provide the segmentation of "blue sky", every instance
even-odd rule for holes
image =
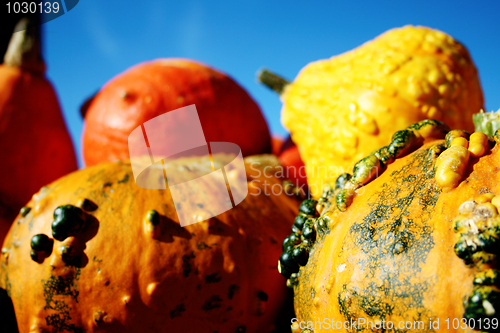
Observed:
[[[83,123],[78,111],[80,104],[115,75],[140,62],[167,57],[184,57],[202,61],[230,75],[248,91],[262,108],[272,132],[283,136],[287,134],[280,122],[281,105],[278,96],[256,82],[256,72],[264,66],[292,80],[301,68],[311,61],[327,58],[354,48],[389,29],[410,24],[427,26],[444,31],[465,44],[477,66],[486,101],[486,110],[500,109],[500,18],[500,0],[462,1],[383,1],[259,1],[150,1],[80,0],[77,6],[66,14],[44,25],[44,55],[48,68],[47,75],[56,88],[72,138],[80,155],[80,140]]]

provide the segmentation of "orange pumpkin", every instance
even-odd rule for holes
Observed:
[[[279,154],[279,158],[281,163],[285,168],[286,170],[285,174],[292,182],[295,186],[306,188],[304,189],[307,190],[307,177],[304,163],[301,158],[300,153],[298,148],[289,136],[285,141],[281,147],[281,150]]]
[[[275,135],[274,134],[271,138],[272,150],[272,154],[277,155],[275,156],[279,155],[279,154],[284,143],[285,142],[283,138],[279,136]]]
[[[40,54],[38,29],[29,25],[29,29],[14,33],[3,63],[0,67],[0,161],[0,241],[3,239],[11,223],[21,208],[40,187],[64,175],[77,169],[77,164],[74,149],[63,119],[56,94],[51,84],[44,76],[45,66]],[[27,26],[28,21],[24,20],[19,23]]]
[[[391,144],[376,151],[356,164],[351,175],[340,176],[335,188],[327,189],[319,201],[307,200],[302,204],[291,235],[285,239],[280,264],[281,272],[289,278],[288,285],[294,289],[296,318],[292,325],[294,332],[329,332],[336,327],[339,332],[361,331],[450,332],[470,332],[466,324],[486,332],[498,327],[498,313],[500,309],[499,274],[496,257],[499,253],[500,243],[500,133],[490,142],[483,133],[470,134],[456,130],[447,132],[445,124],[434,121],[423,121],[395,134]]]
[[[129,162],[105,163],[75,172],[43,188],[27,205],[22,214],[18,216],[3,245],[0,272],[0,286],[7,290],[12,298],[20,332],[201,332],[269,332],[286,294],[285,280],[278,273],[276,263],[280,253],[280,239],[285,236],[298,206],[298,202],[284,194],[274,194],[265,189],[280,182],[265,172],[269,170],[258,166],[254,157],[252,165],[247,164],[249,194],[239,205],[223,214],[182,228],[177,218],[175,205],[193,205],[193,213],[204,217],[206,213],[187,192],[185,201],[173,203],[169,190],[142,189],[135,184]],[[166,164],[170,179],[184,180],[211,170],[210,158],[205,157],[179,159]],[[206,182],[197,189],[196,197],[205,196],[211,185]],[[242,177],[229,172],[226,177]]]
[[[228,76],[201,63],[186,59],[161,59],[153,61],[141,63],[114,78],[104,86],[87,106],[85,113],[85,125],[82,138],[83,154],[86,165],[90,166],[100,162],[129,159],[128,143],[127,139],[132,130],[149,120],[164,113],[192,104],[196,106],[207,142],[231,142],[240,146],[244,156],[271,153],[271,138],[267,124],[258,106],[246,91]]]

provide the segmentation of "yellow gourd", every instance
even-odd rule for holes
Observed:
[[[484,102],[477,71],[466,48],[450,36],[442,32],[424,27],[407,26],[391,30],[353,50],[329,59],[312,62],[302,69],[293,83],[289,83],[269,72],[263,71],[260,76],[262,82],[281,93],[283,103],[282,122],[290,131],[293,141],[297,144],[302,158],[305,162],[310,190],[315,197],[320,196],[322,186],[332,181],[339,175],[350,170],[354,163],[374,150],[389,143],[393,133],[421,120],[430,118],[442,121],[451,127],[473,131],[472,115],[482,109]]]

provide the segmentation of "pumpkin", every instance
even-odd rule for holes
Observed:
[[[44,75],[45,65],[41,57],[38,27],[33,26],[25,19],[19,23],[16,30],[26,29],[13,34],[4,61],[0,66],[0,161],[0,230],[0,241],[4,238],[14,218],[22,207],[40,187],[78,168],[73,145],[63,119],[56,94],[51,84]]]
[[[315,198],[319,197],[324,185],[334,181],[341,174],[348,171],[355,162],[379,147],[388,144],[394,131],[403,129],[413,123],[429,118],[443,121],[452,127],[473,131],[472,114],[480,111],[484,102],[477,71],[466,48],[450,36],[440,31],[424,27],[407,26],[389,31],[353,50],[329,59],[312,62],[302,69],[292,84],[266,70],[261,73],[259,80],[280,93],[283,102],[282,123],[290,131],[292,139],[297,145],[306,166],[309,187]]]
[[[210,183],[199,184],[196,193],[183,192],[184,199],[174,203],[169,189],[161,190],[144,189],[136,185],[129,162],[104,163],[74,172],[45,187],[35,195],[18,216],[3,245],[0,270],[0,286],[6,289],[12,299],[20,332],[237,332],[271,332],[275,318],[287,292],[284,278],[278,273],[276,263],[281,251],[280,241],[286,234],[298,206],[297,200],[283,193],[272,192],[268,189],[280,184],[266,164],[255,157],[246,164],[247,174],[239,174],[237,169],[227,172],[228,179],[239,177],[248,180],[249,195],[233,209],[202,222],[180,227],[176,208],[186,205],[202,220],[207,218],[208,208],[198,204],[212,188]],[[179,182],[195,178],[213,170],[209,156],[178,159],[164,164],[170,181]],[[221,155],[213,160],[217,169],[228,162],[227,155]],[[269,155],[261,160],[277,160]],[[213,202],[215,208],[223,203]]]
[[[286,170],[286,175],[292,182],[295,186],[302,187],[307,189],[307,180],[305,167],[304,163],[301,158],[297,145],[292,141],[289,135],[287,139],[283,144],[281,148],[279,155],[280,162]]]
[[[294,301],[297,318],[292,324],[293,332],[328,332],[335,326],[339,332],[366,331],[445,332],[449,331],[470,332],[472,327],[483,332],[493,332],[498,326],[500,299],[497,259],[500,247],[500,130],[491,141],[485,134],[478,132],[472,134],[459,130],[450,131],[445,124],[432,120],[425,120],[395,133],[390,144],[381,148],[355,164],[352,174],[341,175],[334,186],[327,188],[319,200],[309,199],[302,203],[290,236],[284,240],[279,270],[288,278],[287,284],[294,289]]]
[[[282,147],[285,142],[285,140],[281,137],[276,135],[272,135],[271,140],[272,150],[272,154],[277,156],[280,152]]]
[[[277,136],[272,136],[272,153],[278,157],[282,168],[283,168],[283,177],[287,179],[289,184],[294,185],[297,189],[297,191],[301,191],[305,195],[307,192],[307,181],[304,162],[303,164],[297,147],[289,135],[285,140]]]
[[[259,107],[249,94],[230,77],[206,65],[192,60],[170,58],[141,63],[114,78],[104,86],[84,108],[85,124],[82,136],[83,157],[86,165],[90,166],[100,162],[129,159],[128,136],[137,127],[149,120],[166,112],[194,104],[196,107],[207,142],[231,142],[239,145],[244,156],[271,153],[271,138],[267,124]]]

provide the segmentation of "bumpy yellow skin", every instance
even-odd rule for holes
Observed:
[[[476,69],[466,48],[451,37],[442,32],[423,27],[408,26],[391,30],[355,49],[341,55],[311,63],[302,69],[295,81],[287,86],[282,95],[283,104],[282,123],[290,130],[293,140],[298,146],[307,168],[308,183],[314,196],[318,197],[324,184],[334,181],[339,174],[350,171],[353,164],[376,149],[389,143],[392,133],[418,121],[429,118],[443,121],[451,127],[473,131],[472,114],[482,110],[484,101]]]
[[[435,176],[437,185],[445,191],[449,191],[456,187],[461,182],[468,165],[470,154],[469,150],[465,147],[459,144],[455,145],[452,142],[452,146],[443,152],[436,161],[436,176]],[[454,140],[465,139],[463,138],[458,138]]]
[[[473,157],[479,157],[484,155],[487,149],[488,145],[488,138],[484,133],[478,132],[474,132],[470,137],[469,147],[468,148],[470,152]]]
[[[489,147],[488,137],[484,134],[480,132],[475,132],[470,136],[470,140],[468,140],[464,137],[457,137],[451,142],[450,147],[441,154],[436,161],[436,170],[435,175],[436,183],[444,191],[449,191],[455,188],[462,180],[466,171],[470,157],[475,158],[483,156],[487,151]],[[488,198],[487,194],[484,198]]]

